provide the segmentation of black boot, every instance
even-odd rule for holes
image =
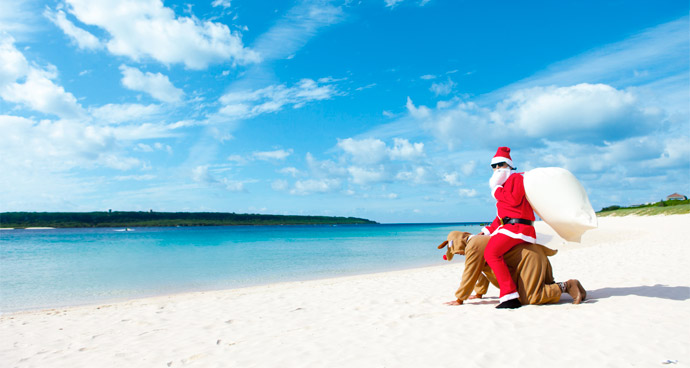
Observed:
[[[522,305],[519,300],[520,299],[514,298],[516,299],[511,299],[503,302],[496,306],[497,309],[515,309],[521,307]]]

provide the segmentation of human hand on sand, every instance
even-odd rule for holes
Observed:
[[[462,305],[463,303],[463,301],[461,300],[455,300],[448,302],[444,303],[445,305],[454,306]]]
[[[483,294],[474,294],[476,295],[471,295],[468,299],[472,300],[473,299],[482,299]]]

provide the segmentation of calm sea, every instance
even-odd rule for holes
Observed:
[[[178,292],[235,288],[276,282],[315,279],[443,264],[441,251],[436,248],[452,229],[477,233],[481,227],[477,224],[384,224],[376,225],[184,227],[178,228],[134,228],[132,232],[109,228],[90,229],[0,230],[0,312],[96,303]]]

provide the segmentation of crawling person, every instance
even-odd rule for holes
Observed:
[[[517,286],[520,304],[549,304],[559,302],[563,293],[569,294],[573,300],[573,304],[578,304],[585,300],[586,292],[578,280],[572,279],[564,282],[554,283],[552,267],[547,257],[555,255],[557,251],[535,243],[522,243],[511,248],[503,257],[513,281]],[[443,259],[452,260],[454,254],[465,255],[465,265],[460,286],[455,293],[456,300],[446,303],[450,305],[461,305],[465,300],[479,298],[486,293],[489,282],[498,288],[495,275],[485,261],[484,252],[491,237],[484,235],[472,235],[466,232],[452,231],[438,249],[447,248]],[[476,296],[470,296],[474,289]]]

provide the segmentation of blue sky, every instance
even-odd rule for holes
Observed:
[[[70,211],[119,210],[188,211],[353,216],[384,222],[490,221],[496,211],[488,186],[490,160],[498,146],[509,146],[519,171],[552,166],[566,167],[583,182],[594,208],[657,201],[674,192],[690,195],[690,30],[688,1],[537,1],[529,3],[434,0],[302,1],[211,0],[207,1],[112,0],[0,1],[0,211]]]

